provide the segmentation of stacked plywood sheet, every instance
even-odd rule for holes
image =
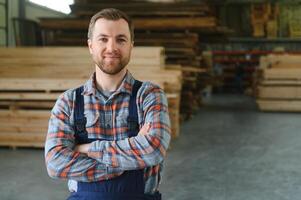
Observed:
[[[301,55],[274,55],[269,55],[261,58],[260,64],[260,68],[257,77],[257,102],[261,110],[268,111],[286,111],[301,112]]]
[[[48,122],[50,115],[50,110],[53,106],[56,99],[64,90],[77,87],[85,82],[90,76],[94,69],[89,53],[87,48],[71,48],[51,47],[49,48],[0,48],[0,55],[0,145],[19,146],[27,146],[42,147],[46,135]],[[179,105],[181,89],[181,70],[168,70],[164,69],[164,49],[161,47],[135,47],[132,54],[132,59],[128,67],[130,71],[138,80],[145,81],[151,81],[161,86],[167,94],[170,110],[172,125],[172,136],[177,136],[179,133]]]

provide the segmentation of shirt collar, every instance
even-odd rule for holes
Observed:
[[[115,93],[127,93],[131,95],[132,93],[132,88],[134,84],[135,80],[130,72],[127,69],[127,72],[121,84]],[[86,83],[84,85],[83,95],[94,95],[94,97],[97,93],[96,80],[96,73],[94,72],[90,77]]]

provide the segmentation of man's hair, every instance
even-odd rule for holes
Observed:
[[[92,37],[92,36],[96,21],[101,18],[108,20],[112,20],[115,21],[120,19],[124,19],[128,24],[128,25],[130,32],[131,39],[133,42],[134,38],[134,27],[131,20],[128,15],[121,11],[117,9],[113,8],[107,8],[100,11],[93,16],[92,17],[89,24],[88,33],[88,39],[91,39]]]

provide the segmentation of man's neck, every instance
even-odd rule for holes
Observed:
[[[96,68],[96,88],[102,91],[112,92],[117,90],[122,82],[122,81],[125,76],[127,72],[126,68],[125,68],[117,74],[113,75],[110,75],[103,72],[97,67]]]

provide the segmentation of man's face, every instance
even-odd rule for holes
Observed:
[[[94,62],[100,69],[102,71],[107,74],[113,75],[117,74],[125,68],[129,61],[131,55],[131,51],[133,47],[133,43],[131,40],[130,31],[127,23],[123,18],[115,21],[101,18],[96,21],[92,36],[88,41],[89,50],[92,56]]]

